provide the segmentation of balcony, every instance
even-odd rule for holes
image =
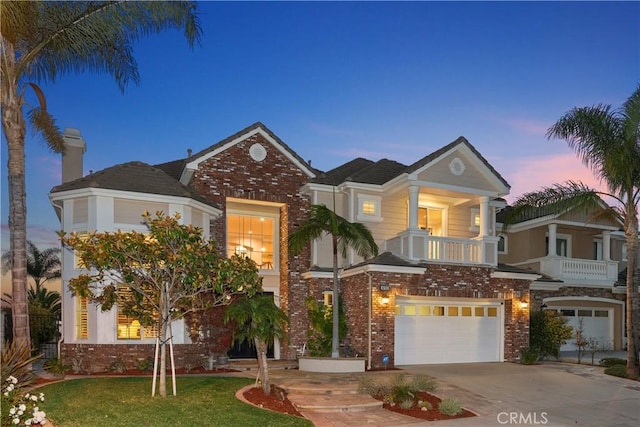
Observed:
[[[571,258],[556,256],[548,256],[540,258],[534,259],[518,265],[529,267],[541,273],[570,284],[579,284],[585,286],[593,285],[594,286],[612,285],[617,281],[618,275],[618,261],[605,261]]]
[[[468,239],[452,237],[435,236],[429,235],[425,230],[405,230],[393,238],[386,241],[386,249],[394,254],[402,257],[410,261],[421,262],[419,261],[473,265],[497,265],[497,250],[498,238],[490,237]]]

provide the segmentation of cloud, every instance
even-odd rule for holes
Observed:
[[[557,183],[563,183],[569,180],[580,181],[591,187],[606,192],[606,185],[598,180],[589,169],[582,164],[573,153],[544,156],[534,156],[526,158],[506,159],[497,160],[494,164],[502,164],[499,170],[502,175],[511,184],[511,193],[507,198],[510,203],[525,193],[539,190]]]
[[[547,129],[553,124],[537,120],[518,118],[493,118],[492,120],[499,124],[505,125],[517,131],[526,133],[532,135],[546,135]]]

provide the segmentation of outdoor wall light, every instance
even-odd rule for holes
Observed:
[[[521,303],[520,301],[520,307],[521,309],[525,309],[528,308],[528,303],[526,301],[522,301]]]
[[[387,305],[388,304],[390,299],[389,300],[389,296],[385,294],[381,298],[381,302],[383,305]]]

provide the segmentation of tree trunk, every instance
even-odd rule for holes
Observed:
[[[168,325],[169,324],[168,315],[168,309],[167,296],[162,292],[161,297],[160,313],[161,317],[160,328],[160,367],[159,390],[159,394],[162,398],[167,396],[166,385],[166,349]]]
[[[333,282],[332,321],[332,351],[331,358],[339,358],[339,300],[338,296],[339,292],[338,277],[338,258],[337,237],[334,232],[333,237]]]
[[[268,371],[267,352],[267,343],[261,340],[257,337],[254,337],[254,342],[256,346],[258,356],[259,372],[260,379],[262,383],[262,389],[265,394],[270,394],[271,389]]]
[[[11,276],[12,284],[12,304],[13,340],[18,346],[25,345],[31,346],[27,300],[26,205],[25,182],[25,158],[24,149],[26,130],[22,107],[22,100],[18,93],[18,79],[15,75],[15,59],[14,46],[3,37],[2,42],[3,58],[7,75],[2,75],[2,84],[0,88],[2,113],[2,125],[8,145],[8,160],[9,208],[10,249],[12,260]]]
[[[626,304],[626,322],[627,344],[627,357],[626,372],[629,377],[637,377],[639,372],[638,359],[638,342],[639,336],[636,327],[640,313],[638,289],[639,273],[638,274],[640,253],[638,249],[638,217],[635,210],[636,206],[629,201],[626,214],[627,218],[626,230],[627,251]]]

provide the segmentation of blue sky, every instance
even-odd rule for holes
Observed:
[[[109,76],[92,74],[65,76],[53,84],[43,85],[49,108],[60,127],[79,127],[86,141],[85,173],[136,159],[153,164],[185,157],[188,148],[199,151],[257,121],[263,122],[303,158],[312,160],[315,167],[327,170],[359,156],[377,160],[385,157],[408,164],[446,144],[463,134],[512,185],[512,197],[554,182],[583,178],[595,184],[589,173],[562,141],[546,141],[545,130],[571,107],[604,103],[620,106],[634,90],[640,78],[640,4],[636,2],[407,2],[403,3],[381,2],[200,2],[203,36],[201,45],[190,51],[182,35],[174,31],[146,38],[134,47],[142,84],[129,86],[123,95]],[[55,245],[59,223],[46,194],[60,182],[60,156],[47,151],[43,142],[29,133],[26,143],[29,238],[42,246]],[[6,141],[2,141],[2,250],[8,249]]]

